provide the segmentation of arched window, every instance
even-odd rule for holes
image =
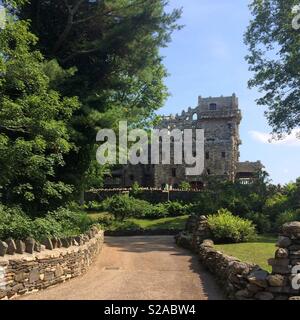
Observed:
[[[198,120],[198,116],[197,113],[194,113],[192,117],[193,122],[194,121]]]

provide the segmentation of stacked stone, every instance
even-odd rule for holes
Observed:
[[[53,251],[47,251],[33,255],[27,255],[11,257],[7,260],[0,258],[0,299],[9,299],[22,294],[35,292],[65,281],[78,276],[85,272],[98,253],[102,248],[104,240],[104,232],[93,229],[90,235],[94,234],[92,238],[88,240],[81,246],[73,246],[64,250],[60,249]],[[86,239],[89,237],[86,234]]]
[[[232,299],[247,300],[300,300],[300,273],[300,255],[300,222],[293,222],[283,225],[282,230],[277,243],[278,248],[275,253],[275,257],[268,261],[272,268],[272,273],[267,272],[256,265],[242,262],[237,258],[228,256],[216,250],[212,240],[203,240],[210,238],[210,232],[206,217],[202,216],[197,218],[197,222],[194,218],[189,221],[189,231],[194,230],[192,234],[188,233],[179,236],[180,240],[178,244],[185,243],[185,247],[190,247],[199,254],[200,262],[210,270],[224,289],[228,297]]]
[[[208,224],[206,216],[191,215],[188,220],[185,227],[184,231],[175,236],[176,243],[181,246],[192,250],[198,252],[199,247],[205,239],[211,238],[211,233]]]
[[[203,241],[207,239],[211,239],[212,236],[211,233],[208,223],[207,217],[203,215],[201,216],[199,216],[193,235],[193,242],[192,244],[194,248],[197,248],[196,251],[203,242]]]
[[[277,244],[278,249],[275,254],[275,258],[269,259],[269,263],[272,267],[272,275],[269,276],[268,281],[270,286],[268,289],[270,292],[281,295],[282,298],[287,298],[292,296],[290,295],[296,295],[300,294],[300,291],[292,287],[292,282],[293,278],[297,275],[297,271],[294,267],[299,265],[299,272],[300,270],[300,222],[291,222],[283,225]]]
[[[72,246],[80,246],[84,244],[97,235],[99,231],[96,226],[92,226],[86,233],[75,237],[60,238],[46,238],[40,243],[34,239],[29,237],[23,241],[24,240],[16,240],[9,238],[4,241],[0,241],[0,257],[4,257],[6,254],[9,255],[22,254],[27,253],[32,254],[36,252],[40,252],[45,250],[45,249],[49,250],[53,250],[59,248],[68,248]]]

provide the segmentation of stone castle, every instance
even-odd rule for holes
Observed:
[[[163,117],[157,129],[167,129],[172,130],[176,128],[181,130],[188,129],[204,129],[205,135],[204,150],[205,148],[205,168],[201,175],[197,176],[186,176],[185,171],[186,165],[165,165],[161,164],[155,165],[127,165],[113,171],[111,175],[106,177],[105,182],[105,186],[110,188],[123,187],[130,187],[135,181],[142,187],[164,188],[168,185],[175,189],[179,187],[182,182],[188,182],[193,189],[201,189],[209,177],[216,177],[222,179],[231,181],[240,180],[244,183],[250,183],[256,177],[256,173],[263,168],[261,161],[253,162],[239,162],[240,153],[238,148],[241,144],[239,133],[239,126],[242,119],[242,115],[239,106],[238,99],[235,94],[229,97],[220,97],[198,98],[198,106],[195,108],[189,108],[188,111],[182,111],[181,115]],[[171,146],[171,164],[174,159],[174,153]]]

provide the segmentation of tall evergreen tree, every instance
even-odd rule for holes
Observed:
[[[164,0],[98,0],[94,1],[84,0],[31,0],[22,10],[20,16],[24,19],[30,19],[33,33],[39,37],[38,47],[48,59],[56,59],[61,66],[66,69],[75,67],[77,71],[72,77],[60,83],[56,88],[65,95],[70,96],[77,95],[81,102],[81,107],[72,118],[72,127],[73,131],[72,140],[77,146],[76,152],[72,152],[66,159],[67,165],[62,174],[67,181],[76,185],[78,190],[85,185],[84,181],[92,160],[95,156],[94,149],[96,132],[102,128],[115,127],[119,120],[127,120],[133,123],[138,123],[150,117],[156,109],[162,106],[167,96],[167,90],[163,81],[167,74],[163,64],[159,49],[167,45],[170,40],[171,33],[180,27],[175,23],[180,15],[180,9],[169,13],[164,12],[168,2]]]

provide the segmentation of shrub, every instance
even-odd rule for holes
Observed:
[[[84,205],[84,209],[87,211],[103,211],[103,202],[93,201],[91,201],[89,202]]]
[[[134,182],[131,188],[131,194],[133,197],[136,196],[141,193],[140,184],[139,186],[138,182]]]
[[[40,241],[48,237],[52,238],[53,237],[59,237],[64,236],[64,235],[61,224],[51,217],[46,217],[44,218],[39,218],[35,219],[32,223],[32,229],[31,236],[33,236],[36,240]]]
[[[184,191],[189,191],[191,190],[191,186],[189,182],[183,181],[182,183],[181,181],[179,188]]]
[[[20,239],[24,239],[31,235],[32,226],[32,222],[30,218],[24,214],[20,208],[18,207],[9,208],[0,204],[0,239],[4,240],[10,237]]]
[[[104,208],[113,214],[117,220],[122,221],[132,215],[132,210],[133,210],[131,197],[130,197],[126,195],[114,195],[114,196],[104,201]]]
[[[232,213],[225,209],[220,209],[217,214],[208,217],[208,223],[212,233],[213,237],[216,242],[229,243],[247,242],[255,238],[256,235],[255,228],[251,221],[232,215]]]
[[[300,221],[300,209],[293,211],[287,211],[283,212],[277,217],[275,225],[278,231],[280,229],[282,225],[288,222],[296,221]]]
[[[188,215],[190,210],[191,205],[183,204],[177,201],[169,201],[164,204],[168,212],[169,216],[175,217],[178,216]]]
[[[166,207],[163,203],[159,203],[161,204],[153,205],[151,206],[151,210],[149,211],[145,217],[149,219],[157,219],[164,218],[168,216],[168,211]]]
[[[78,211],[71,211],[71,210],[67,208],[61,207],[55,211],[51,212],[47,215],[47,219],[53,219],[58,222],[61,226],[62,234],[63,232],[65,236],[74,235],[84,232],[90,227],[92,223],[92,219],[84,212]]]
[[[110,226],[115,222],[115,218],[112,214],[108,213],[104,213],[100,215],[96,220],[97,224],[98,224],[106,228]]]
[[[272,224],[269,218],[269,217],[262,213],[255,212],[251,212],[245,215],[247,219],[252,221],[256,227],[257,231],[260,233],[267,233],[271,231],[272,229]]]

